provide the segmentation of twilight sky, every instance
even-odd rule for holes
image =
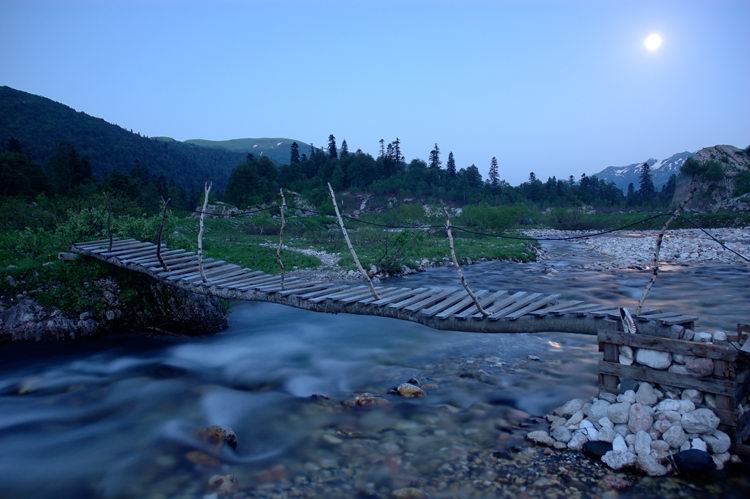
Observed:
[[[485,174],[492,154],[498,156],[502,176],[515,185],[534,170],[540,178],[595,172],[606,166],[626,164],[720,143],[744,147],[750,144],[750,0],[610,1],[359,1],[309,0],[207,1],[129,0],[125,1],[1,0],[0,5],[0,84],[54,99],[82,111],[149,136],[164,135],[180,138],[288,137],[323,145],[329,133],[357,148],[376,154],[379,139],[400,138],[406,158],[426,157],[434,141],[440,145],[444,161],[452,150],[460,167],[475,163]],[[643,40],[652,31],[661,34],[664,43],[656,53],[645,50]]]

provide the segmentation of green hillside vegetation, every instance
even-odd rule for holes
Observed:
[[[190,193],[197,190],[205,179],[211,179],[220,187],[225,184],[233,167],[243,160],[244,154],[176,142],[151,139],[129,131],[46,98],[2,86],[0,90],[0,144],[6,144],[9,139],[13,138],[20,142],[29,158],[40,163],[46,163],[55,153],[62,142],[74,147],[79,155],[89,162],[93,177],[100,178],[113,171],[127,173],[138,163],[144,166],[154,177],[163,176]]]

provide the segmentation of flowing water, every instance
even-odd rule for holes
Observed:
[[[607,489],[609,471],[571,452],[549,455],[524,443],[524,433],[541,424],[535,418],[571,398],[591,396],[596,392],[597,347],[593,336],[566,334],[476,334],[433,330],[417,324],[384,318],[319,314],[271,304],[234,303],[227,331],[201,338],[120,336],[62,345],[14,345],[0,348],[0,497],[201,497],[210,493],[209,477],[232,473],[240,483],[239,496],[387,497],[395,490],[413,486],[435,497],[598,494]],[[634,305],[649,275],[643,271],[592,272],[581,268],[597,256],[558,245],[548,247],[555,259],[535,263],[485,262],[464,269],[473,287],[562,293],[564,298]],[[750,270],[729,264],[665,268],[653,291],[649,305],[700,315],[702,327],[734,328],[737,322],[750,320]],[[729,475],[719,485],[630,477],[629,494],[656,493],[687,496],[724,494],[742,496],[750,490],[742,478]],[[207,425],[227,425],[237,433],[238,449],[209,449],[196,436],[196,430]],[[393,280],[393,284],[455,286],[455,273],[448,267]],[[419,379],[428,396],[409,400],[387,394],[388,389],[411,378]],[[339,402],[364,391],[386,398],[387,405],[371,408],[347,408]]]

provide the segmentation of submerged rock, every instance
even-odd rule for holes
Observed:
[[[212,447],[216,450],[220,450],[225,445],[234,450],[237,450],[238,441],[236,433],[230,428],[226,426],[213,425],[201,429],[196,432],[196,436],[203,442]]]
[[[217,493],[220,495],[230,495],[238,492],[240,487],[238,479],[234,475],[228,474],[226,475],[215,475],[211,476],[208,482],[209,491],[210,490]]]
[[[406,398],[423,397],[427,394],[423,389],[416,385],[411,383],[402,383],[396,388],[396,392],[401,396]]]

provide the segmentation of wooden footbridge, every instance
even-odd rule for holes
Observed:
[[[376,286],[378,300],[367,286],[349,282],[324,282],[289,276],[282,281],[280,276],[252,270],[220,260],[203,258],[205,282],[199,270],[199,255],[183,249],[170,250],[163,244],[160,248],[160,256],[166,266],[167,271],[157,257],[155,244],[131,239],[115,239],[111,242],[107,239],[73,244],[71,251],[97,259],[122,268],[143,273],[165,284],[189,291],[230,299],[277,303],[313,311],[333,313],[347,313],[387,317],[418,322],[437,329],[494,333],[529,332],[568,332],[594,334],[601,330],[616,330],[619,325],[619,309],[606,305],[559,299],[560,295],[511,290],[478,290],[474,293],[485,313],[480,313],[476,303],[463,287],[446,288]],[[646,309],[636,319],[640,331],[660,336],[668,336],[672,325],[691,327],[698,318],[680,313]]]

